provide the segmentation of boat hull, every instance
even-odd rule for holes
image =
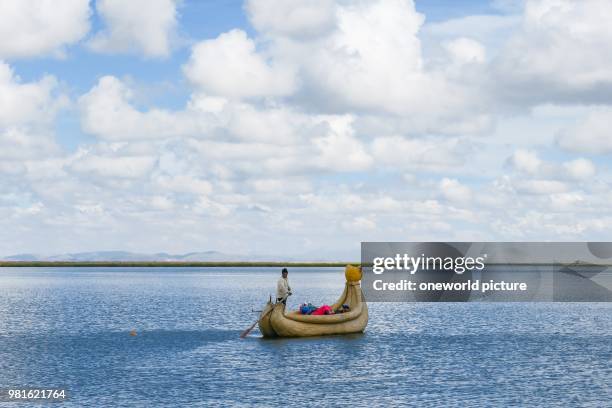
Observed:
[[[272,327],[270,320],[272,311],[275,305],[270,301],[268,302],[262,311],[259,318],[258,325],[261,332],[264,337],[269,338],[277,337],[276,333]]]
[[[273,304],[269,301],[260,316],[259,327],[264,337],[305,337],[359,333],[365,330],[369,319],[367,304],[364,299],[359,283],[347,282],[343,294],[333,306],[334,310],[343,304],[348,304],[350,308],[349,312],[341,314],[317,316],[307,315],[302,315],[294,311],[286,313],[284,304],[280,303]]]

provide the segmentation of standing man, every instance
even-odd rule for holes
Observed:
[[[277,302],[281,302],[284,304],[286,304],[287,297],[291,295],[291,289],[288,282],[288,271],[286,268],[282,268],[281,276],[278,280],[277,285]]]

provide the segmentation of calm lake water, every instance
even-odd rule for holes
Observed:
[[[159,268],[64,268],[18,269],[0,268],[0,387],[67,387],[71,398],[62,406],[209,406],[294,405],[369,406],[407,404],[425,407],[454,406],[611,406],[612,396],[612,303],[370,303],[370,323],[363,335],[306,339],[262,340],[257,329],[245,340],[239,339],[240,332],[258,317],[251,309],[260,309],[274,289],[279,270],[268,268]],[[291,269],[289,278],[294,291],[290,306],[306,301],[329,304],[338,297],[344,285],[342,269]],[[139,333],[134,337],[128,334],[133,328]]]

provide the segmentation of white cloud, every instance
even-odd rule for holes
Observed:
[[[67,173],[64,168],[66,161],[65,156],[61,155],[55,157],[51,157],[47,154],[45,158],[36,158],[32,160],[26,160],[23,162],[27,170],[27,179],[32,182],[48,182],[54,180],[64,179]]]
[[[57,108],[61,106],[61,100],[54,100],[53,93],[57,85],[56,79],[51,76],[45,76],[37,82],[22,83],[14,73],[10,66],[0,61],[0,127],[35,122],[47,122],[55,115]]]
[[[100,177],[104,179],[110,179],[114,178],[137,179],[149,174],[155,164],[155,157],[143,156],[105,156],[80,152],[70,165],[70,169],[79,173],[84,173],[96,177]]]
[[[248,142],[266,142],[285,145],[299,143],[300,133],[299,128],[310,126],[310,118],[292,111],[288,108],[284,106],[259,109],[252,105],[239,103],[230,103],[225,105],[225,109],[218,112],[218,118],[223,125],[236,139]]]
[[[408,234],[422,240],[513,239],[603,238],[611,225],[608,164],[577,157],[561,159],[557,148],[586,153],[612,153],[607,130],[611,115],[606,107],[580,105],[593,99],[592,77],[604,80],[599,96],[606,102],[606,74],[597,72],[598,55],[585,63],[585,79],[570,78],[572,70],[551,57],[559,72],[549,74],[511,59],[523,56],[511,48],[525,39],[527,62],[540,47],[544,56],[557,46],[580,47],[575,37],[563,46],[554,36],[566,37],[563,6],[518,25],[516,16],[475,16],[427,25],[410,0],[330,1],[252,0],[244,5],[256,32],[234,30],[195,44],[183,68],[190,94],[183,108],[161,108],[144,103],[130,81],[104,75],[77,102],[83,131],[96,137],[78,145],[75,153],[62,152],[55,144],[54,128],[63,128],[67,122],[55,123],[58,109],[66,104],[61,89],[75,89],[70,76],[22,81],[5,65],[0,65],[0,238],[0,252],[19,252],[16,248],[48,245],[74,250],[74,244],[117,247],[127,241],[128,249],[179,251],[217,249],[242,253],[259,241],[263,252],[292,254],[303,250],[302,243],[315,255],[321,248],[349,247],[361,239],[402,240]],[[137,52],[150,56],[168,55],[177,9],[172,5],[168,20],[135,21],[130,4],[98,2],[119,15],[94,39],[105,52]],[[579,13],[596,3],[570,5],[580,23],[572,28],[581,36],[581,24],[592,19]],[[513,86],[528,103],[508,105],[506,99]],[[500,45],[511,30],[518,32],[507,48]],[[72,233],[63,242],[55,231],[61,226]],[[137,32],[140,23],[155,31],[156,35]],[[576,53],[587,60],[589,53],[581,49]],[[551,105],[532,105],[553,98]],[[122,23],[134,30],[118,30]]]
[[[206,114],[196,115],[184,111],[174,112],[158,109],[153,109],[143,112],[139,111],[130,103],[133,93],[122,81],[112,76],[106,76],[99,79],[98,83],[87,93],[79,98],[79,106],[81,110],[81,123],[83,130],[105,140],[116,141],[126,140],[171,138],[201,132],[206,128],[205,122]]]
[[[370,168],[373,162],[365,144],[356,137],[353,127],[353,117],[349,115],[330,115],[312,116],[301,114],[288,110],[258,110],[241,105],[230,104],[227,108],[232,114],[220,113],[216,123],[220,130],[225,130],[224,141],[202,140],[188,140],[189,145],[196,149],[200,154],[224,167],[229,166],[232,170],[226,173],[231,177],[239,174],[243,177],[284,174],[289,175],[299,174],[304,175],[314,172],[344,172],[361,171]],[[247,114],[243,123],[243,112]]]
[[[132,0],[128,1],[116,0],[96,0],[96,8],[97,12],[106,25],[104,29],[96,34],[89,42],[90,47],[97,52],[112,53],[139,53],[149,57],[164,57],[169,55],[177,23],[177,0]]]
[[[510,161],[514,168],[515,168],[521,172],[524,172],[530,174],[537,174],[541,170],[542,162],[538,156],[536,152],[528,150],[523,149],[519,149],[511,156]]]
[[[430,203],[409,203],[414,205],[413,209],[406,203],[386,194],[359,193],[349,191],[346,186],[338,186],[333,192],[325,191],[319,191],[300,195],[300,200],[307,205],[309,209],[315,213],[323,213],[337,215],[341,213],[352,215],[369,212],[389,215],[409,209],[421,212],[428,212],[431,210]]]
[[[164,196],[157,195],[151,198],[151,205],[154,209],[163,210],[161,211],[167,210],[165,211],[170,210],[174,208],[174,202],[170,199],[169,198]]]
[[[319,152],[316,159],[316,163],[319,167],[335,171],[360,171],[368,169],[373,163],[372,158],[361,142],[354,137],[354,131],[352,127],[352,123],[354,119],[350,116],[332,117],[327,118],[327,123],[329,127],[327,134],[321,137],[313,139],[313,142]]]
[[[80,212],[85,214],[89,214],[100,215],[104,213],[104,209],[102,205],[98,203],[97,204],[91,203],[82,203],[80,204],[76,204],[74,207]]]
[[[564,166],[570,177],[579,180],[586,180],[592,178],[596,173],[596,169],[594,165],[589,159],[579,158],[574,160],[564,163]]]
[[[573,126],[561,130],[557,136],[557,142],[560,147],[569,151],[582,153],[605,154],[612,153],[612,132],[610,125],[612,118],[612,108],[602,108],[589,113],[585,119]]]
[[[238,96],[282,96],[291,103],[318,113],[389,114],[417,123],[418,129],[427,128],[435,132],[452,133],[451,129],[476,133],[491,125],[477,96],[479,90],[477,86],[469,87],[464,78],[449,78],[444,69],[438,71],[428,68],[423,56],[418,35],[425,17],[416,11],[412,0],[377,0],[365,2],[335,2],[322,8],[315,7],[315,2],[301,3],[299,15],[306,26],[316,25],[307,15],[324,22],[325,29],[321,29],[315,37],[292,32],[278,17],[288,5],[283,1],[247,2],[250,20],[261,31],[262,51],[256,56],[266,55],[266,64],[254,81],[244,81],[245,71],[248,66],[263,66],[263,61],[242,64],[238,73],[219,68],[219,75],[205,75],[205,92]],[[484,49],[474,41],[463,40],[454,45],[457,56],[464,59],[481,61]],[[290,82],[291,86],[269,86],[265,93],[258,84],[267,83],[268,72],[276,67],[296,76],[290,81],[286,81],[284,76],[277,74],[277,83],[284,84]],[[220,61],[239,61],[238,57],[228,60],[227,55],[239,54],[224,52],[210,53]],[[240,60],[251,61],[254,45],[251,44]],[[212,84],[226,83],[232,84],[219,89]],[[245,48],[234,45],[233,49]],[[190,75],[189,64],[186,71]]]
[[[584,196],[578,193],[572,192],[566,193],[559,193],[551,195],[551,206],[553,210],[558,211],[577,211],[579,206],[583,206],[585,202]]]
[[[335,21],[335,5],[333,0],[247,0],[246,5],[246,10],[254,27],[260,32],[276,36],[281,36],[285,35],[299,38],[303,37],[324,35],[332,28]]]
[[[0,2],[0,57],[5,59],[27,57],[33,57],[51,54],[58,56],[63,55],[65,46],[76,43],[86,35],[89,30],[89,0],[23,0],[15,1],[5,0]]]
[[[36,157],[42,157],[59,153],[59,149],[54,140],[52,133],[46,130],[34,130],[22,127],[10,127],[4,129],[0,128],[0,159],[5,160],[24,160]],[[10,164],[11,168],[5,169],[9,172],[14,165],[15,170],[19,168],[19,163]]]
[[[439,184],[439,188],[441,193],[444,198],[450,201],[454,202],[465,203],[469,202],[472,197],[472,193],[470,188],[462,184],[458,180],[447,178],[443,178]]]
[[[0,158],[7,160],[21,160],[48,155],[57,154],[59,150],[55,142],[52,127],[53,121],[59,109],[66,105],[65,97],[57,94],[57,82],[54,77],[46,76],[35,82],[22,82],[19,77],[15,76],[10,66],[0,62]]]
[[[354,231],[375,230],[377,225],[373,219],[364,216],[360,216],[351,220],[343,221],[341,226],[348,231]]]
[[[254,189],[257,193],[272,194],[302,193],[310,192],[312,188],[311,184],[307,181],[300,178],[263,178],[254,180],[251,183]]]
[[[213,188],[210,182],[198,178],[190,175],[181,175],[169,176],[161,174],[163,175],[155,175],[153,178],[153,182],[163,191],[171,192],[188,193],[203,196],[207,195],[211,192]]]
[[[453,106],[462,97],[453,93],[448,84],[424,71],[419,40],[417,34],[424,20],[424,16],[416,12],[412,1],[394,0],[381,0],[356,4],[337,8],[337,28],[326,37],[313,43],[304,42],[292,44],[280,50],[283,54],[279,58],[297,59],[303,71],[308,92],[318,92],[317,102],[342,109],[354,109],[381,110],[396,113],[434,112],[435,99],[424,95],[444,95],[447,99],[447,106]]]
[[[538,194],[547,195],[567,192],[569,188],[565,183],[555,180],[547,180],[537,179],[533,180],[516,181],[516,187],[519,192],[530,194]]]
[[[446,42],[444,46],[447,51],[451,56],[454,62],[458,64],[481,63],[485,62],[486,56],[486,51],[482,44],[472,39],[463,37]]]
[[[531,150],[519,149],[507,160],[517,172],[514,176],[506,176],[503,182],[506,186],[507,191],[529,194],[542,195],[558,195],[558,199],[553,200],[558,207],[568,207],[565,205],[561,206],[560,203],[568,203],[568,198],[576,196],[575,192],[570,192],[570,188],[585,188],[589,190],[595,187],[595,183],[589,183],[596,173],[595,165],[589,159],[579,158],[560,163],[550,160],[546,161],[541,159],[535,151]]]
[[[526,2],[522,29],[512,39],[497,62],[497,68],[506,92],[514,98],[522,100],[528,99],[543,102],[551,100],[580,101],[588,100],[592,101],[611,100],[608,96],[612,85],[612,72],[609,68],[612,63],[612,55],[609,45],[612,40],[612,29],[607,16],[612,12],[612,4],[607,0],[530,0]]]
[[[245,98],[288,95],[295,89],[296,85],[293,71],[288,67],[269,62],[257,52],[254,41],[248,38],[244,31],[236,29],[220,35],[217,39],[201,41],[193,47],[189,62],[184,67],[184,71],[188,79],[206,94],[238,99]]]
[[[424,171],[441,172],[450,170],[459,167],[464,163],[465,157],[465,144],[462,144],[458,138],[406,138],[399,136],[392,136],[390,137],[380,137],[375,139],[372,143],[371,147],[372,153],[376,161],[380,166],[395,169],[412,169]]]

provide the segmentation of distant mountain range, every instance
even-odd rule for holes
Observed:
[[[136,253],[124,251],[98,251],[94,252],[87,252],[71,253],[52,255],[28,254],[20,254],[4,257],[0,259],[6,261],[70,261],[77,262],[114,261],[130,261],[135,262],[139,261],[148,262],[163,261],[186,262],[229,261],[261,261],[274,259],[271,257],[259,257],[235,255],[226,254],[216,251],[207,251],[182,254],[156,253],[152,254]]]
[[[54,261],[77,262],[151,262],[171,261],[176,262],[212,262],[235,261],[235,262],[246,261],[341,261],[354,258],[358,259],[358,256],[352,256],[340,257],[329,254],[318,254],[314,256],[310,254],[298,257],[259,255],[261,256],[228,254],[212,250],[208,251],[194,252],[183,254],[156,253],[152,254],[136,253],[125,251],[102,251],[70,253],[52,255],[30,254],[20,254],[2,257],[0,255],[0,261]]]

